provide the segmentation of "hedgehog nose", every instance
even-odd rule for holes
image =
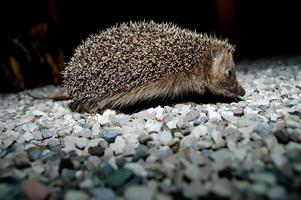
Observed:
[[[239,91],[238,89],[239,93],[239,96],[244,96],[246,92],[244,89],[245,88],[241,88],[243,87],[239,85]]]

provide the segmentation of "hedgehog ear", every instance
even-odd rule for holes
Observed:
[[[210,54],[211,52],[211,56],[213,60],[216,60],[221,54],[220,49],[218,48],[212,48]]]
[[[212,48],[210,54],[211,52],[211,56],[212,60],[217,61],[218,59],[219,61],[222,55],[222,52],[220,48]]]

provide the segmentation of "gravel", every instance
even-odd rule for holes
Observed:
[[[73,113],[68,108],[69,101],[55,101],[44,99],[34,99],[26,94],[28,92],[37,97],[63,91],[60,87],[48,86],[12,94],[0,94],[0,196],[9,199],[102,199],[106,200],[121,199],[210,199],[214,198],[237,199],[300,199],[301,171],[301,56],[289,58],[265,59],[238,63],[238,76],[247,92],[243,99],[236,102],[222,102],[202,104],[183,103],[170,106],[159,106],[131,114],[120,113],[113,110],[107,110],[102,114]]]

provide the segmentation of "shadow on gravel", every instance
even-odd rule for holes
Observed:
[[[119,111],[126,114],[132,114],[151,107],[156,107],[160,105],[163,107],[164,106],[172,106],[179,103],[190,103],[201,104],[205,104],[212,103],[210,104],[221,103],[226,103],[237,102],[243,99],[238,98],[229,98],[221,96],[218,96],[208,92],[205,94],[201,95],[197,93],[189,93],[172,99],[168,98],[157,98],[152,100],[140,101],[132,105],[124,107],[117,109]]]

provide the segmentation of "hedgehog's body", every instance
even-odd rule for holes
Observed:
[[[235,73],[231,73],[232,77],[231,84],[229,78],[225,80],[218,75],[226,70],[231,72],[235,72],[232,57],[233,48],[229,43],[184,29],[178,27],[170,24],[157,24],[153,22],[139,22],[135,23],[125,23],[107,30],[96,35],[92,35],[81,45],[77,48],[73,57],[66,67],[63,73],[64,77],[64,85],[68,93],[75,99],[71,106],[75,111],[99,112],[106,108],[118,108],[136,103],[137,101],[146,100],[150,100],[159,97],[172,98],[176,96],[191,92],[196,92],[202,94],[207,89],[214,93],[235,97],[243,92],[235,77]]]

